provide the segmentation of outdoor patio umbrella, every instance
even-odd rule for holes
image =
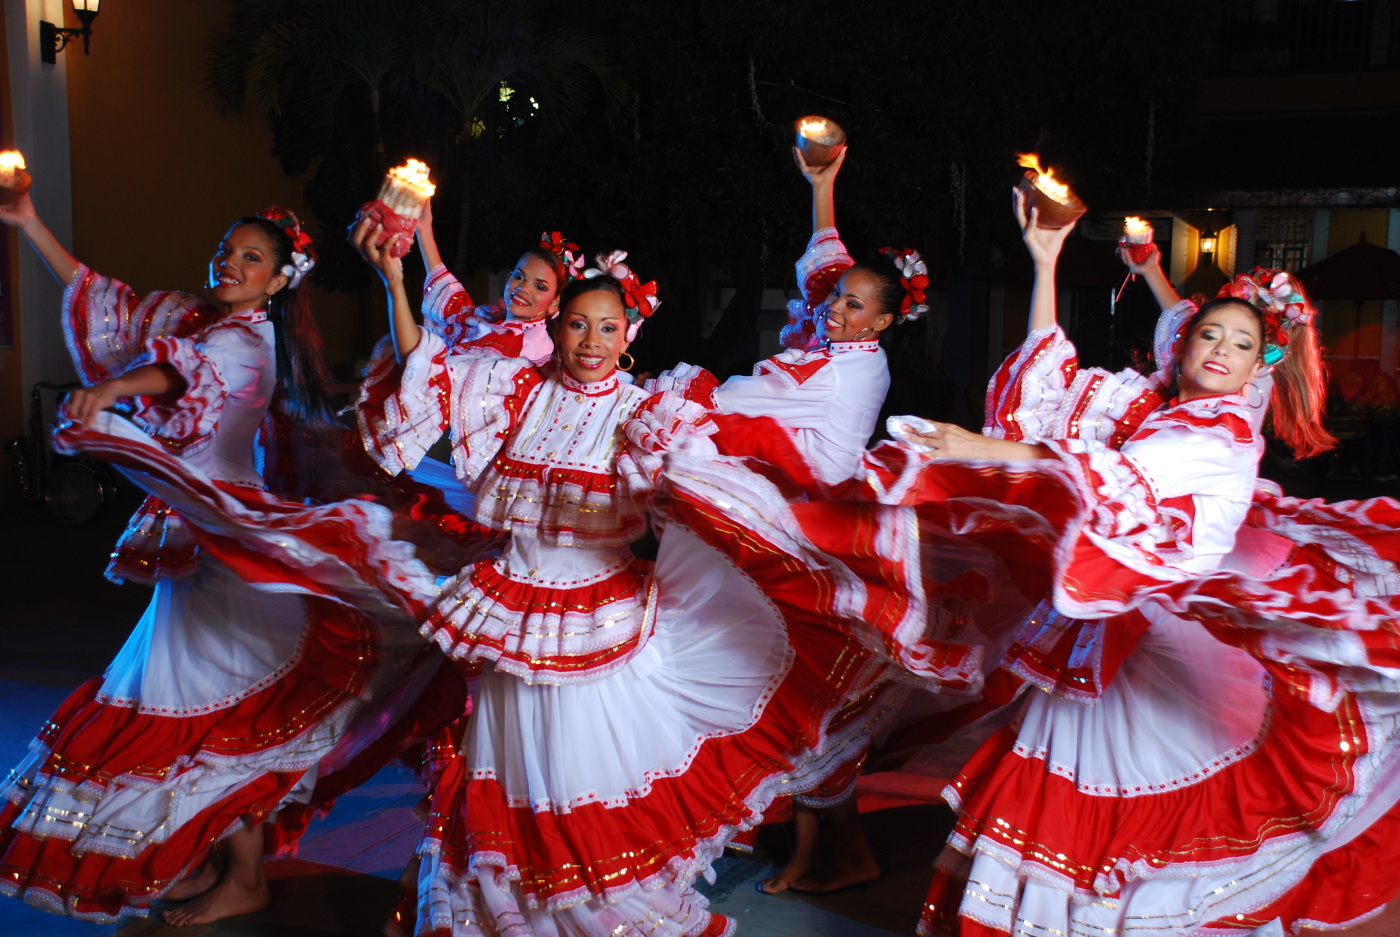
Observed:
[[[1360,241],[1319,262],[1300,271],[1296,276],[1313,299],[1348,299],[1358,302],[1373,300],[1400,299],[1400,253],[1368,243],[1363,233]]]

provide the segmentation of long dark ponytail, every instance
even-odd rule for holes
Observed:
[[[323,339],[316,323],[306,291],[289,284],[269,298],[268,317],[274,328],[277,381],[284,405],[293,416],[305,420],[330,422],[334,420],[329,388],[330,384]],[[240,219],[234,226],[250,225],[265,233],[273,245],[275,266],[279,271],[289,266],[295,269],[293,257],[296,246],[288,229],[265,217],[251,216]]]

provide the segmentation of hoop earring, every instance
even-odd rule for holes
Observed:
[[[1247,393],[1246,395],[1248,406],[1252,409],[1261,409],[1265,404],[1265,399],[1260,389],[1251,381],[1246,383],[1246,388],[1253,391],[1258,398],[1258,402],[1250,401]]]
[[[866,327],[857,332],[855,336],[850,341],[861,341],[860,335],[866,331],[870,331],[874,335],[878,336],[878,332],[872,327]]]
[[[624,351],[624,352],[620,354],[615,366],[620,370],[627,372],[631,370],[635,363],[633,356],[629,353]],[[623,366],[620,360],[622,356],[628,357],[629,361],[627,365]]]

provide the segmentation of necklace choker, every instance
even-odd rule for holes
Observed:
[[[833,354],[856,351],[874,351],[879,347],[878,338],[834,342],[829,340],[824,343],[824,348],[828,353]]]
[[[596,381],[590,382],[582,381],[573,376],[566,367],[561,367],[559,371],[562,383],[567,389],[589,396],[601,396],[612,392],[618,385],[617,373],[615,368],[604,377]]]

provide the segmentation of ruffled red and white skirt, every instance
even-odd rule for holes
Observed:
[[[548,548],[526,543],[495,564],[468,571],[446,590],[428,627],[430,636],[480,675],[461,755],[446,767],[434,792],[419,881],[418,935],[479,934],[606,935],[641,926],[658,935],[728,934],[733,922],[710,911],[693,887],[736,831],[756,823],[773,798],[790,788],[809,789],[851,758],[868,731],[860,720],[836,720],[843,707],[872,683],[873,656],[836,629],[798,645],[790,633],[790,622],[753,579],[678,525],[662,532],[656,566],[627,559],[625,548]],[[609,626],[625,637],[611,653],[599,653]],[[473,582],[507,580],[484,601]],[[577,671],[568,672],[566,650],[576,651]]]
[[[105,414],[91,426],[69,426],[59,443],[107,459],[179,511],[201,546],[191,575],[157,581],[150,605],[105,676],[80,686],[41,729],[26,758],[7,778],[0,818],[0,891],[49,910],[99,922],[145,912],[164,892],[203,863],[211,846],[243,824],[269,821],[269,848],[290,848],[315,809],[392,757],[405,743],[434,732],[442,721],[431,710],[462,711],[462,683],[416,635],[414,623],[435,591],[432,578],[403,543],[391,540],[389,512],[363,501],[313,508],[278,502],[262,491],[213,481],[164,451],[124,420]]]
[[[984,745],[944,793],[960,817],[938,867],[922,916],[920,934],[1026,934],[1054,930],[1075,936],[1111,932],[1139,935],[1273,927],[1278,935],[1303,926],[1343,927],[1376,912],[1400,887],[1395,803],[1400,793],[1400,762],[1394,742],[1400,732],[1400,709],[1393,695],[1344,693],[1328,707],[1314,706],[1281,664],[1264,665],[1247,652],[1218,641],[1200,624],[1149,605],[1140,611],[1150,624],[1101,696],[1089,702],[1030,688],[1019,719]]]
[[[1209,574],[1172,576],[1127,565],[1076,536],[1084,503],[1072,477],[1051,462],[1017,466],[948,462],[887,472],[872,458],[868,476],[850,487],[783,504],[755,485],[747,496],[723,466],[673,455],[667,461],[668,514],[692,521],[710,544],[761,563],[857,580],[861,612],[846,619],[853,634],[935,690],[965,685],[987,697],[968,712],[982,712],[1024,684],[1019,721],[988,741],[945,794],[961,815],[933,882],[921,926],[922,934],[1128,935],[1346,926],[1380,910],[1400,885],[1400,537],[1400,505],[1390,499],[1334,505],[1289,499],[1261,490],[1226,568]],[[1103,617],[1078,622],[1039,603],[1053,591],[1057,601],[1092,603]],[[780,485],[796,475],[781,447],[765,471]]]
[[[1097,621],[1074,621],[1052,612],[1036,615],[1008,656],[1008,669],[1031,683],[1020,719],[984,745],[944,794],[961,814],[936,873],[921,920],[921,934],[1119,933],[1134,935],[1232,930],[1273,934],[1351,926],[1380,911],[1400,888],[1400,638],[1395,537],[1400,507],[1390,500],[1336,506],[1260,494],[1224,571],[1139,591],[1134,611]]]

